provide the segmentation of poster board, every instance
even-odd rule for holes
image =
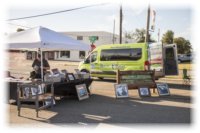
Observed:
[[[117,70],[117,83],[120,84],[126,84],[128,85],[128,89],[138,89],[138,87],[142,86],[146,86],[150,88],[156,88],[155,77],[155,70],[151,71],[153,70],[145,71],[121,71]]]

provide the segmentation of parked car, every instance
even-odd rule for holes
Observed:
[[[188,62],[192,61],[192,54],[182,54],[178,55],[178,61],[179,63],[184,62]]]

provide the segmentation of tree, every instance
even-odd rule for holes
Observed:
[[[173,42],[174,36],[174,32],[170,30],[169,30],[163,35],[162,40],[163,44],[172,44]]]
[[[20,28],[18,28],[17,31],[18,32],[24,31],[24,29]]]
[[[125,39],[125,43],[128,43],[128,40],[132,40],[133,38],[132,33],[133,35],[133,33],[129,31],[125,31],[124,33]]]
[[[134,33],[133,32],[133,37],[138,43],[145,42],[145,29],[136,29]]]
[[[145,42],[145,36],[146,32],[144,28],[140,29],[137,29],[133,32],[127,32],[127,31],[123,34],[125,34],[125,38],[129,39],[133,39],[137,41],[137,43],[140,43]],[[148,36],[150,36],[149,39],[150,37],[149,42],[155,42],[155,40],[151,39],[151,35]]]
[[[176,38],[174,38],[174,43],[178,44],[177,45],[178,54],[187,54],[191,53],[192,48],[191,45],[190,41],[185,39],[186,38],[180,37]]]

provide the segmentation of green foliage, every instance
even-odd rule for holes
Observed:
[[[171,30],[169,30],[163,35],[162,40],[163,44],[170,44],[174,43],[177,44],[177,50],[178,54],[186,54],[191,53],[192,48],[191,45],[190,41],[185,39],[186,38],[180,37],[174,38],[174,32]]]
[[[133,37],[138,43],[145,42],[145,29],[136,29],[134,33],[133,32]]]
[[[162,40],[163,44],[172,44],[173,42],[174,36],[174,32],[170,30],[169,30],[163,35]]]
[[[129,32],[131,31],[127,32],[127,31],[123,34],[125,34],[125,38],[129,39],[133,39],[137,41],[137,43],[140,43],[145,42],[145,37],[146,31],[143,27],[142,29],[137,29],[133,32]],[[150,36],[149,39],[150,37],[149,42],[155,42],[155,40],[151,39],[151,34]]]
[[[186,54],[191,53],[192,47],[190,41],[185,39],[186,38],[180,37],[176,38],[174,38],[174,43],[178,44],[177,45],[178,54]]]

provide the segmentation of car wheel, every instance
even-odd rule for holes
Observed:
[[[101,77],[98,77],[98,79],[103,80],[105,78]]]
[[[84,69],[82,70],[80,71],[82,72],[89,73],[89,71]]]

